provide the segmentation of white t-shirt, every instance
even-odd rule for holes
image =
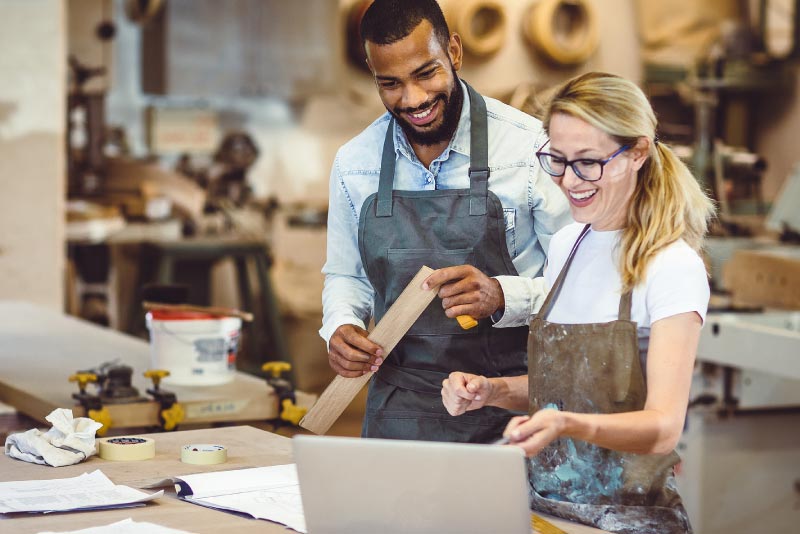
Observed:
[[[618,246],[622,231],[589,231],[579,246],[560,293],[547,318],[549,322],[569,324],[610,322],[617,319],[622,284],[618,269]],[[682,239],[658,252],[647,268],[645,280],[633,289],[631,317],[640,330],[648,330],[651,324],[661,319],[694,310],[705,321],[710,292],[705,266],[700,256]],[[553,236],[548,253],[548,263],[543,272],[548,293],[552,287],[584,225],[573,223],[563,228]]]

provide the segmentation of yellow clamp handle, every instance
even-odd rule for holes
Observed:
[[[163,419],[163,429],[167,431],[175,430],[176,426],[184,420],[185,412],[182,406],[176,402],[168,409],[160,411]]]
[[[151,369],[144,372],[143,375],[144,377],[152,380],[154,387],[158,388],[162,379],[170,375],[170,373],[168,370],[158,369]]]
[[[300,420],[304,417],[308,410],[306,407],[301,407],[294,404],[289,398],[283,400],[281,404],[282,410],[280,414],[280,418],[285,421],[289,422],[296,426],[299,424]]]
[[[104,407],[100,410],[88,410],[88,417],[97,422],[102,424],[103,426],[96,431],[96,435],[101,437],[105,435],[111,426],[112,422],[110,413],[106,407]]]
[[[69,382],[78,382],[79,390],[84,391],[87,384],[91,382],[95,384],[98,380],[97,374],[92,373],[75,373],[68,378]]]
[[[282,373],[291,371],[292,367],[290,363],[281,361],[272,361],[264,363],[261,368],[263,372],[267,372],[271,374],[273,378],[279,378]]]
[[[467,330],[472,328],[478,325],[478,321],[469,315],[460,315],[456,317],[456,319],[463,330]]]

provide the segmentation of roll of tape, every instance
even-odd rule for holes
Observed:
[[[122,437],[103,438],[98,440],[98,453],[101,459],[115,461],[137,461],[149,459],[155,457],[155,444],[154,439],[135,436],[120,436]]]
[[[488,57],[498,52],[505,43],[507,19],[505,6],[495,0],[459,0],[448,4],[446,11],[447,18],[452,30],[460,35],[465,50],[477,57]]]
[[[595,10],[591,1],[583,0],[539,0],[532,5],[523,22],[523,31],[528,42],[539,52],[552,62],[562,65],[575,65],[585,62],[595,51],[599,44],[599,33]]]
[[[213,444],[190,444],[182,447],[181,452],[181,461],[188,464],[203,465],[210,465],[223,463],[227,461],[227,449],[225,446]]]

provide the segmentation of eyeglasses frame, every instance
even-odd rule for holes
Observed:
[[[618,155],[631,148],[631,145],[623,145],[607,158],[601,160],[592,158],[577,158],[572,160],[568,160],[550,153],[544,152],[541,150],[549,143],[549,139],[542,148],[535,153],[542,168],[549,176],[561,178],[565,175],[567,167],[572,168],[574,174],[581,180],[589,182],[595,182],[602,179],[605,165],[615,158]],[[581,161],[589,161],[600,165],[600,176],[596,179],[585,178],[576,168],[574,164]],[[553,174],[545,169],[541,162],[542,155],[557,159],[564,160],[564,171],[560,174]]]

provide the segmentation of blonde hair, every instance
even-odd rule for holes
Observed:
[[[694,249],[699,251],[710,220],[714,213],[714,204],[702,189],[686,165],[665,145],[656,139],[657,120],[648,99],[637,85],[630,81],[611,74],[592,72],[573,78],[560,86],[548,104],[543,121],[547,134],[553,114],[563,113],[582,120],[604,132],[622,145],[634,146],[643,136],[651,140],[648,158],[638,172],[637,182],[629,206],[626,224],[622,232],[620,266],[623,290],[628,291],[644,280],[647,267],[657,253],[669,245],[682,238]]]

